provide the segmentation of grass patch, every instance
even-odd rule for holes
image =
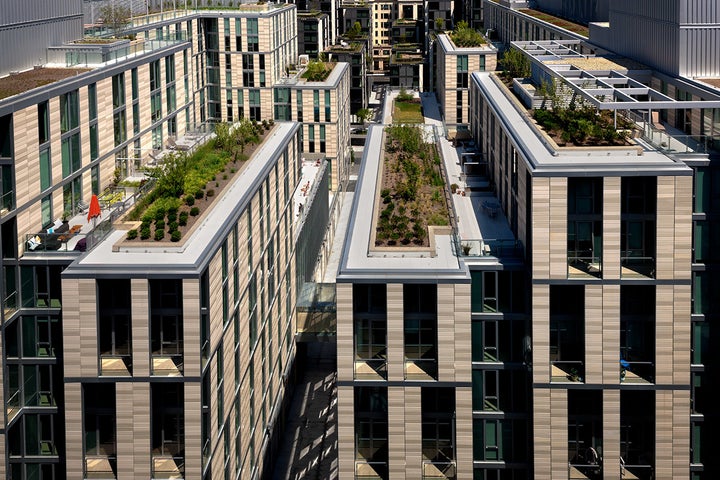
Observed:
[[[412,124],[424,123],[424,118],[421,111],[421,105],[419,102],[405,101],[397,101],[396,99],[393,112],[393,119],[395,123]]]
[[[530,9],[520,9],[519,11],[538,19],[575,33],[579,34],[586,37],[589,37],[589,28],[585,26],[536,10]]]

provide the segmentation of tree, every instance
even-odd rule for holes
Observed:
[[[129,21],[131,14],[129,7],[115,5],[114,1],[109,4],[106,4],[100,8],[100,15],[104,24],[111,28],[114,34],[117,36],[122,33]]]
[[[518,49],[513,47],[506,51],[500,61],[501,66],[503,70],[506,80],[510,80],[514,78],[526,78],[530,76],[530,66],[529,61],[525,55]]]
[[[366,108],[360,108],[356,113],[356,115],[363,125],[364,125],[369,118],[371,114],[370,110]]]
[[[163,165],[153,168],[150,172],[150,177],[155,178],[157,182],[157,190],[160,196],[176,197],[180,197],[184,192],[185,179],[190,167],[190,157],[184,152],[174,152],[165,156],[163,160]]]
[[[445,21],[443,18],[439,17],[435,19],[435,29],[439,31],[443,30],[445,26]]]
[[[354,39],[358,37],[362,34],[362,27],[360,22],[356,21],[351,28],[348,29],[345,34],[350,39]]]

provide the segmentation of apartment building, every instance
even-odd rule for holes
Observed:
[[[460,259],[453,254],[453,239],[449,228],[436,230],[429,248],[376,247],[377,208],[384,161],[381,148],[385,141],[385,126],[370,126],[337,278],[337,333],[339,478],[421,478],[441,472],[462,478],[472,478],[472,417],[470,313],[470,275]]]
[[[691,391],[691,445],[693,478],[715,477],[720,473],[720,464],[707,445],[714,445],[713,432],[719,420],[714,408],[715,398],[709,392],[710,373],[718,363],[718,358],[708,346],[709,339],[714,337],[711,326],[717,309],[707,293],[717,284],[717,262],[708,250],[715,240],[709,226],[716,223],[717,209],[711,199],[717,180],[718,126],[720,122],[720,113],[716,107],[702,101],[716,99],[718,92],[716,42],[703,36],[715,28],[718,20],[712,9],[703,9],[701,4],[682,1],[668,1],[653,5],[651,16],[640,4],[627,5],[578,2],[572,10],[563,10],[564,19],[546,20],[547,27],[523,28],[525,14],[491,2],[486,2],[486,27],[507,32],[506,41],[521,39],[523,35],[533,39],[549,39],[557,24],[570,19],[588,26],[589,41],[573,46],[578,52],[589,54],[604,51],[625,55],[634,61],[634,68],[648,72],[641,82],[671,100],[691,102],[687,108],[680,108],[670,102],[664,107],[642,113],[652,125],[651,131],[658,146],[668,145],[670,137],[693,139],[707,149],[707,156],[683,156],[681,160],[693,171],[692,235],[692,298]],[[555,9],[551,2],[538,2],[537,8]],[[503,12],[496,16],[487,15],[487,11]]]
[[[497,48],[488,42],[472,47],[458,47],[452,40],[451,36],[447,34],[439,34],[437,38],[437,70],[442,73],[437,76],[436,91],[447,131],[449,135],[453,135],[459,130],[466,130],[469,122],[468,105],[468,90],[470,73],[477,71],[494,71],[497,66]]]
[[[300,217],[292,196],[299,182],[303,136],[299,124],[279,121],[243,171],[233,206],[208,214],[206,228],[187,238],[182,247],[143,252],[113,251],[111,247],[124,233],[114,222],[136,197],[123,192],[125,181],[137,188],[144,167],[162,164],[163,154],[195,149],[211,137],[208,121],[274,120],[274,85],[287,75],[286,66],[297,64],[296,6],[261,4],[224,11],[171,11],[132,20],[121,39],[84,40],[81,25],[59,41],[46,43],[42,67],[0,78],[0,243],[2,275],[2,392],[4,411],[0,426],[0,477],[17,479],[179,477],[186,478],[250,478],[262,476],[271,464],[294,356],[294,310],[298,281],[294,247],[309,232],[296,230]],[[327,129],[325,153],[334,155],[332,169],[339,186],[347,174],[342,165],[349,161],[343,147],[349,116],[347,65],[338,64],[326,82],[315,85],[324,102],[330,91],[330,121],[325,107],[320,122]],[[92,194],[100,196],[104,213],[97,225],[86,218]],[[308,92],[304,127],[312,126],[313,94]],[[317,163],[328,165],[320,148],[321,132],[317,124]],[[3,75],[26,67],[15,63]],[[307,203],[306,216],[315,208]]]
[[[274,86],[274,119],[279,120],[294,120],[302,124],[301,131],[302,149],[306,158],[326,158],[330,165],[331,189],[338,190],[348,181],[350,158],[348,149],[349,141],[350,96],[350,67],[348,63],[331,63],[327,65],[331,69],[324,80],[313,80],[303,77],[303,71],[283,79]]]
[[[127,230],[118,228],[87,254],[73,262],[62,274],[64,389],[66,427],[64,460],[68,478],[112,477],[255,478],[262,470],[278,417],[282,414],[285,389],[294,359],[294,312],[296,285],[293,239],[295,215],[291,188],[299,182],[299,135],[296,123],[279,123],[254,153],[221,200],[224,206],[212,209],[181,246],[123,243]]]

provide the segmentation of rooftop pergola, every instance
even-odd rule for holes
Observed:
[[[545,40],[541,41],[513,41],[513,45],[526,54],[533,65],[537,66],[569,88],[599,110],[649,110],[708,108],[720,108],[720,96],[713,100],[676,100],[657,90],[641,82],[638,78],[651,76],[651,70],[644,66],[615,55],[607,54],[585,54],[578,51],[582,40]]]

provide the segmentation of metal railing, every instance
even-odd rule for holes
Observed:
[[[505,240],[493,239],[462,239],[456,234],[454,237],[456,255],[462,257],[523,257],[523,249],[521,244],[518,240],[512,239]]]
[[[629,256],[621,256],[620,259],[621,265],[625,270],[621,272],[621,276],[635,276],[639,275],[647,277],[654,278],[655,274],[655,257],[639,256],[627,255]]]
[[[359,461],[355,461],[355,480],[386,480],[388,477],[388,462]]]

